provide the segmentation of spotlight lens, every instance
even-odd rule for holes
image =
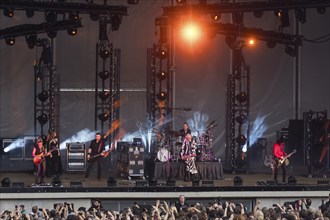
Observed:
[[[199,39],[201,35],[201,32],[200,27],[193,23],[190,23],[186,25],[182,28],[182,35],[184,39],[189,41],[190,42],[194,42]]]
[[[252,38],[248,40],[248,44],[251,46],[255,45],[255,39]]]

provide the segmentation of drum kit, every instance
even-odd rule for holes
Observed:
[[[180,154],[184,138],[184,137],[180,136],[180,131],[159,132],[156,130],[154,130],[155,134],[155,142],[154,140],[155,147],[156,151],[157,149],[156,161],[162,162],[166,162],[170,161],[173,162],[177,162],[181,161]],[[198,134],[192,136],[192,141],[196,143],[197,149],[196,148],[197,157],[197,161],[214,161],[213,151],[212,146],[213,148],[213,139],[214,127],[218,126],[214,124],[215,120],[208,125],[204,131],[193,131],[194,134]]]

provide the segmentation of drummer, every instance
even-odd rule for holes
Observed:
[[[191,134],[191,129],[190,131],[189,126],[187,122],[184,122],[183,124],[183,128],[180,130],[179,131],[182,143],[185,138],[187,134]]]

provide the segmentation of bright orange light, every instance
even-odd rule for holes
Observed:
[[[201,35],[201,31],[199,26],[193,23],[188,23],[190,24],[186,24],[182,29],[182,34],[183,38],[191,42],[193,42],[199,39]]]
[[[255,45],[255,39],[251,38],[249,39],[248,40],[248,45],[253,46]]]

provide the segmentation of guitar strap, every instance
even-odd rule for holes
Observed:
[[[99,143],[98,152],[96,153],[102,153],[100,152],[103,142],[103,138],[102,138]]]

